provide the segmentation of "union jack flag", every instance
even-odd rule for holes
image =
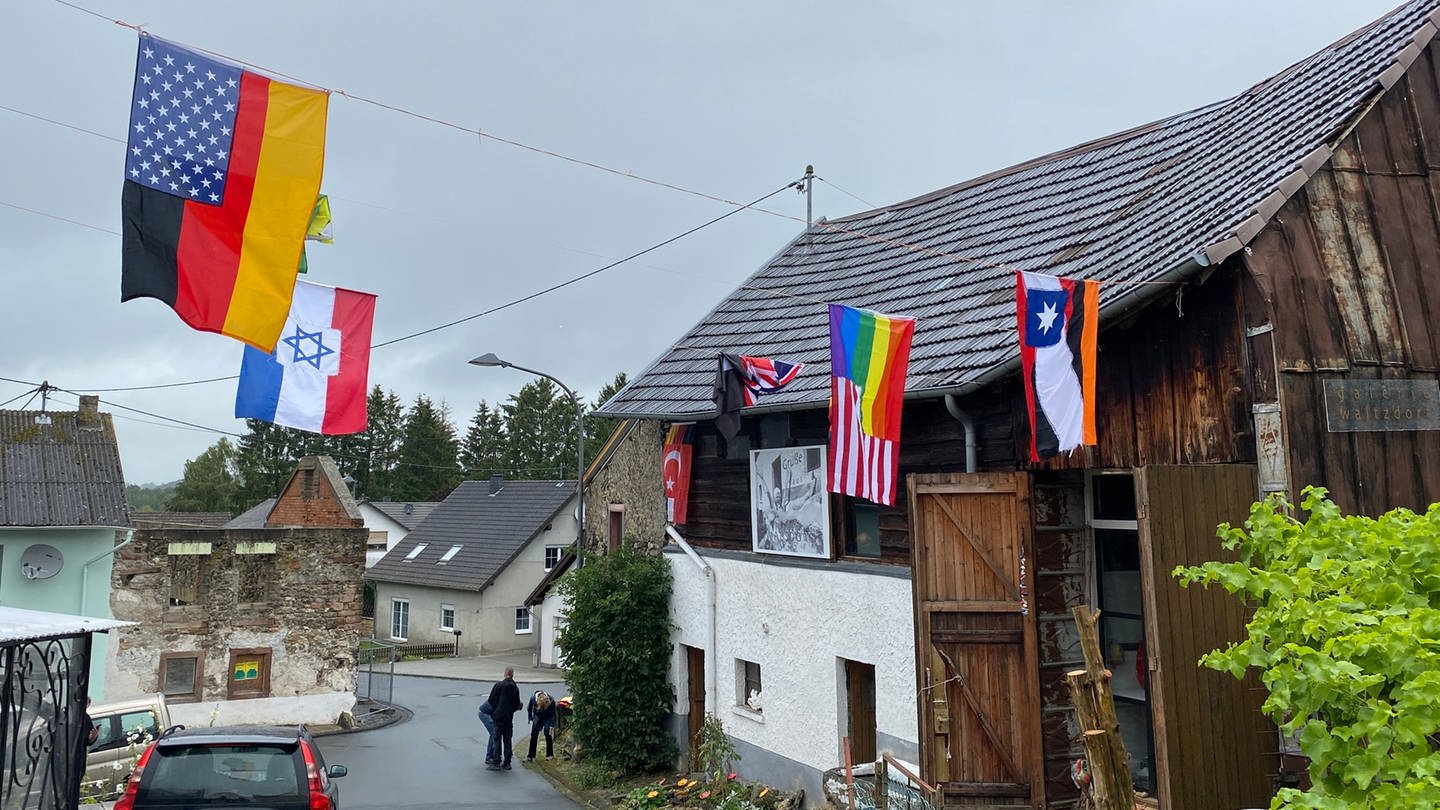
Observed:
[[[778,392],[791,382],[803,370],[804,363],[790,363],[786,361],[739,355],[744,382],[744,402],[747,407],[756,405],[756,395]]]

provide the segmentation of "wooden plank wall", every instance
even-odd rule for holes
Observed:
[[[1034,524],[1035,565],[1032,609],[1036,612],[1043,747],[1047,808],[1074,807],[1079,798],[1070,776],[1071,762],[1085,753],[1078,741],[1081,730],[1076,723],[1064,674],[1084,666],[1079,640],[1070,608],[1086,604],[1089,559],[1086,552],[1088,532],[1085,523],[1083,475],[1075,472],[1037,474],[1032,490]]]
[[[1440,72],[1436,47],[1432,44],[1337,147],[1334,156],[1256,239],[1245,262],[1255,281],[1255,293],[1246,298],[1248,323],[1272,322],[1277,380],[1254,379],[1250,388],[1256,401],[1273,401],[1278,390],[1286,427],[1287,464],[1293,499],[1307,483],[1325,485],[1343,510],[1375,515],[1400,505],[1421,509],[1440,499],[1440,431],[1328,433],[1322,387],[1326,379],[1435,379],[1440,366]],[[1253,351],[1268,351],[1268,340],[1252,341]]]
[[[1170,574],[1176,566],[1236,557],[1223,549],[1214,532],[1221,521],[1241,524],[1248,513],[1257,485],[1254,468],[1248,465],[1149,466],[1142,470],[1141,545],[1147,619],[1146,631],[1158,774],[1162,799],[1171,810],[1204,810],[1268,806],[1278,763],[1278,735],[1259,710],[1266,694],[1253,672],[1243,680],[1198,665],[1200,656],[1244,637],[1246,617],[1243,602],[1220,588],[1182,588]]]

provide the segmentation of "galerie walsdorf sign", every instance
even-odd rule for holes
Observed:
[[[1327,429],[1334,432],[1440,430],[1440,380],[1340,380],[1326,379],[1324,383]]]

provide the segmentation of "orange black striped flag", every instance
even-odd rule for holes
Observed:
[[[317,202],[323,166],[328,97],[324,91],[279,82],[248,69],[144,33],[139,40],[122,198],[122,302],[146,296],[164,301],[192,328],[229,335],[268,352],[273,351],[288,314],[305,237]]]

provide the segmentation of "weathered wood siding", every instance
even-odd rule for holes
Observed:
[[[1249,386],[1255,401],[1280,401],[1285,424],[1286,459],[1292,499],[1308,484],[1325,485],[1342,509],[1374,515],[1400,505],[1420,509],[1440,498],[1440,431],[1327,432],[1323,388],[1325,379],[1434,379],[1440,369],[1440,168],[1440,60],[1432,44],[1335,149],[1334,157],[1289,201],[1256,240],[1244,261],[1254,281],[1245,298],[1247,325],[1273,324],[1274,332],[1250,338],[1249,354],[1256,358]]]

